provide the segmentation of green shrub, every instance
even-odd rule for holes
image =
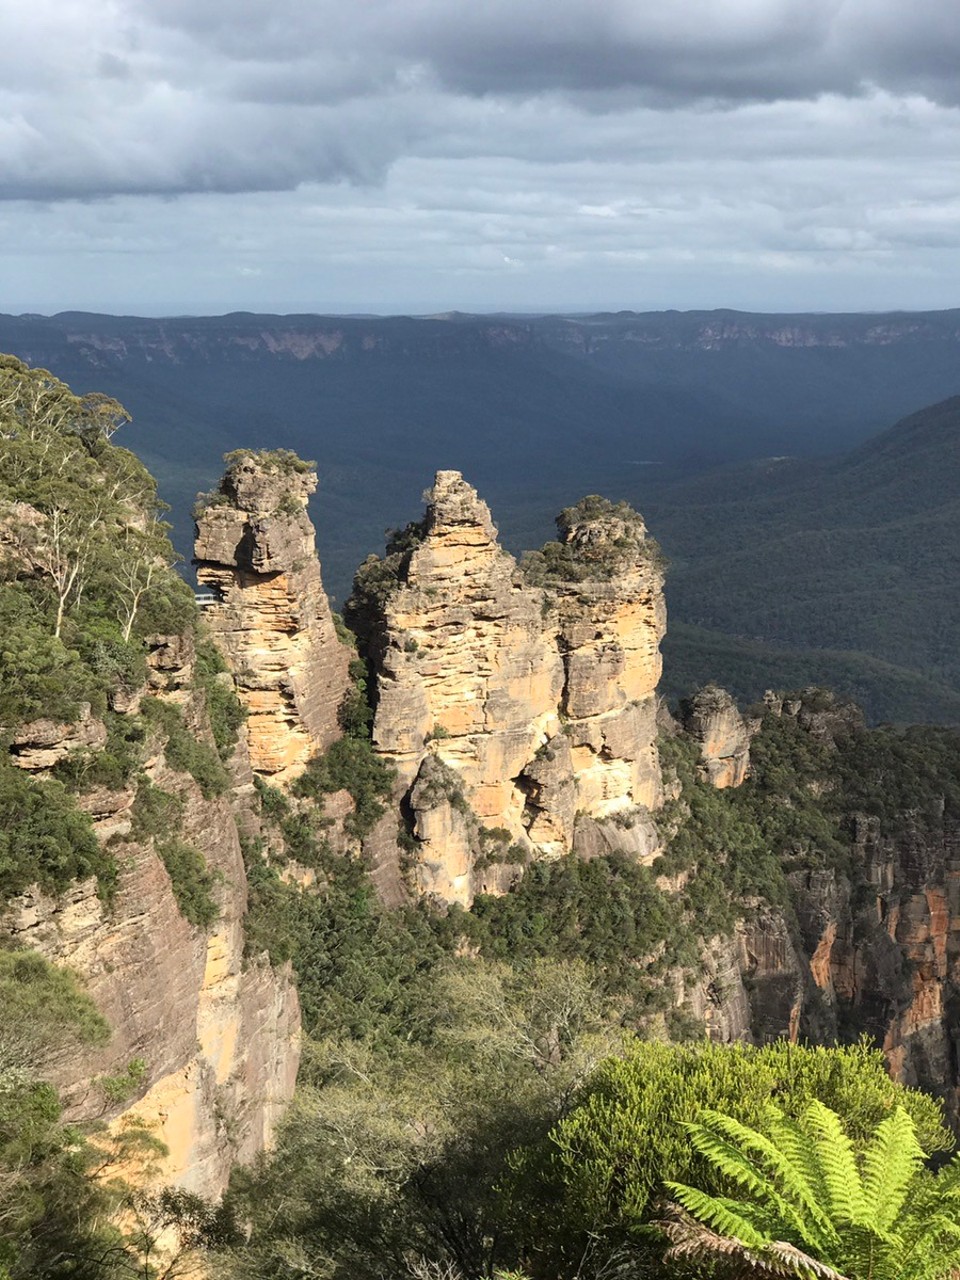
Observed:
[[[285,448],[279,448],[271,450],[238,449],[227,453],[223,456],[223,462],[228,470],[251,459],[261,470],[276,472],[282,475],[300,475],[307,474],[316,469],[316,462],[302,459],[293,451]]]
[[[170,877],[172,889],[182,916],[195,926],[208,927],[218,918],[219,911],[212,892],[219,878],[211,873],[202,854],[194,847],[177,838],[172,838],[157,843],[156,849]]]
[[[572,855],[558,859],[531,863],[515,888],[503,896],[478,895],[470,912],[454,909],[433,923],[439,936],[455,947],[455,939],[465,937],[486,958],[520,964],[538,959],[581,961],[593,967],[604,990],[621,996],[630,1003],[635,1018],[658,1000],[656,979],[666,962],[684,958],[682,912],[676,901],[659,890],[651,873],[622,854],[586,861]],[[507,858],[513,851],[506,845]]]
[[[123,1103],[138,1093],[147,1075],[147,1064],[145,1059],[137,1057],[131,1060],[123,1071],[114,1076],[106,1075],[97,1077],[95,1082],[109,1103],[118,1104]]]
[[[145,774],[138,779],[137,793],[132,808],[131,834],[134,839],[142,841],[157,837],[178,828],[183,818],[184,803],[181,798],[153,784]]]
[[[43,717],[70,723],[79,717],[81,703],[96,703],[97,689],[93,674],[84,664],[79,653],[53,636],[35,594],[11,584],[0,584],[0,725],[9,731],[26,722]]]
[[[238,741],[240,729],[246,717],[246,712],[235,691],[232,681],[219,678],[229,674],[225,661],[213,641],[206,637],[200,637],[197,642],[195,684],[204,691],[208,716],[218,754],[224,763],[230,759]]]
[[[101,847],[95,836],[91,819],[77,808],[75,800],[58,780],[35,781],[13,766],[0,764],[0,900],[6,900],[35,883],[48,892],[59,893],[75,880],[97,876],[100,896],[109,897],[116,883],[116,864],[111,855]]]
[[[261,809],[264,817],[271,821],[278,823],[291,814],[291,802],[284,792],[268,784],[259,776],[255,776],[254,784],[260,799]]]
[[[370,742],[363,738],[345,737],[333,743],[326,752],[313,758],[291,789],[294,795],[317,800],[324,795],[345,789],[353,799],[354,811],[345,822],[346,829],[359,839],[369,832],[386,811],[385,803],[392,795],[393,771],[375,752]]]
[[[586,1083],[569,1114],[556,1125],[543,1145],[516,1154],[506,1194],[508,1220],[532,1261],[534,1276],[573,1277],[590,1241],[603,1253],[613,1254],[625,1244],[642,1244],[642,1225],[664,1181],[692,1181],[708,1190],[721,1190],[690,1144],[686,1127],[704,1107],[723,1111],[748,1124],[763,1127],[771,1100],[794,1117],[814,1098],[842,1114],[853,1140],[864,1144],[879,1121],[900,1103],[916,1121],[921,1144],[928,1153],[948,1151],[954,1144],[937,1101],[890,1080],[882,1053],[862,1043],[843,1049],[813,1048],[781,1042],[759,1048],[743,1045],[676,1045],[634,1042],[623,1056],[606,1060]]]
[[[103,748],[97,751],[81,750],[72,751],[54,766],[53,774],[71,790],[82,793],[100,787],[118,791],[126,787],[142,763],[143,746],[146,736],[143,722],[136,716],[106,712],[103,717],[107,730],[107,741]]]
[[[167,762],[173,769],[190,774],[197,783],[206,799],[222,795],[229,789],[230,780],[215,750],[191,735],[184,724],[182,713],[174,704],[155,698],[145,698],[140,710],[145,719],[161,728],[166,740],[164,751]]]
[[[3,1010],[3,1025],[0,1029],[0,1048],[5,1066],[15,1063],[36,1067],[50,1057],[73,1045],[104,1045],[110,1037],[109,1026],[90,998],[80,987],[75,976],[68,969],[56,966],[34,951],[0,949],[0,1006]]]

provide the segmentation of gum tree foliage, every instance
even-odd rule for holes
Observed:
[[[110,1029],[69,972],[56,968],[33,951],[0,951],[0,1006],[5,1011],[0,1036],[0,1273],[12,1278],[68,1274],[68,1258],[77,1259],[98,1243],[97,1216],[105,1204],[98,1188],[87,1176],[88,1152],[79,1133],[61,1122],[58,1092],[44,1077],[53,1058],[88,1045],[104,1044]],[[78,1276],[95,1274],[77,1265]]]
[[[488,1277],[514,1251],[504,1231],[497,1188],[515,1146],[543,1134],[563,1110],[567,1098],[599,1058],[617,1042],[616,1030],[603,1022],[602,1005],[585,967],[543,962],[519,973],[503,966],[445,963],[433,973],[418,1019],[399,1029],[387,1052],[373,1040],[332,1035],[308,1045],[302,1087],[273,1154],[252,1171],[238,1171],[230,1199],[240,1218],[250,1224],[249,1241],[228,1258],[228,1273],[235,1277],[311,1275],[357,1280],[406,1276],[417,1258],[467,1278]]]
[[[175,560],[153,479],[133,454],[110,443],[112,435],[130,417],[117,402],[99,394],[78,396],[44,369],[32,369],[11,356],[0,356],[0,570],[6,626],[0,665],[0,707],[7,725],[31,712],[47,713],[40,674],[20,707],[12,671],[17,655],[34,647],[39,634],[50,636],[45,663],[53,674],[48,692],[53,711],[61,711],[58,683],[73,664],[75,653],[85,662],[112,648],[121,668],[129,665],[146,631],[179,631],[193,619],[192,597],[187,587],[171,570]],[[74,671],[71,681],[78,695],[67,699],[75,705],[93,692]]]
[[[227,1214],[183,1191],[164,1187],[148,1194],[134,1190],[134,1184],[164,1149],[148,1131],[135,1123],[119,1124],[113,1133],[96,1124],[84,1126],[64,1123],[58,1091],[50,1081],[51,1069],[67,1057],[107,1043],[111,1030],[71,973],[29,950],[0,950],[0,1006],[4,1013],[0,1035],[0,1276],[5,1280],[169,1280],[195,1273],[188,1263],[200,1244],[223,1246],[237,1238]],[[98,1080],[107,1103],[125,1101],[141,1084],[147,1068],[142,1059],[134,1059],[121,1075]],[[173,1252],[156,1247],[164,1234],[169,1246],[171,1228],[177,1228],[180,1244]]]
[[[129,639],[143,596],[172,557],[152,478],[130,452],[109,446],[110,437],[130,417],[116,401],[98,394],[79,397],[44,369],[31,369],[11,356],[0,357],[0,437],[4,445],[0,459],[0,498],[32,507],[8,522],[4,535],[14,560],[40,569],[54,592],[53,635],[59,639],[67,611],[79,604],[97,568],[110,563],[114,572],[117,613],[124,641]]]

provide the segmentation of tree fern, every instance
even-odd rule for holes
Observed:
[[[767,1136],[720,1113],[704,1112],[701,1124],[688,1126],[693,1147],[738,1191],[739,1198],[711,1195],[685,1184],[667,1184],[677,1202],[657,1224],[671,1242],[666,1260],[702,1260],[732,1266],[734,1274],[822,1280],[947,1280],[960,1270],[960,1156],[936,1176],[925,1169],[914,1122],[901,1107],[881,1121],[859,1156],[836,1114],[814,1100],[797,1122],[777,1112],[770,1115]]]
[[[917,1140],[914,1126],[903,1109],[898,1107],[893,1114],[880,1124],[863,1157],[863,1190],[865,1215],[879,1230],[890,1230],[902,1211],[907,1191],[923,1163],[923,1152]]]
[[[816,1157],[822,1170],[827,1199],[825,1207],[833,1223],[860,1223],[864,1221],[865,1198],[852,1144],[838,1115],[815,1099],[809,1105],[803,1116],[804,1128],[811,1133],[816,1145]]]
[[[804,1174],[804,1167],[791,1163],[773,1139],[732,1118],[712,1111],[705,1111],[700,1124],[689,1126],[692,1144],[720,1173],[768,1205],[780,1221],[788,1223],[792,1234],[827,1248],[832,1236],[830,1219],[821,1209]],[[738,1141],[743,1148],[742,1152],[735,1145]]]

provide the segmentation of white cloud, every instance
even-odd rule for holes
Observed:
[[[32,0],[0,0],[0,205],[6,308],[96,305],[151,310],[354,305],[365,308],[531,305],[755,305],[790,281],[792,305],[878,305],[944,303],[960,247],[960,125],[955,68],[960,57],[960,7],[931,0],[688,0],[683,6],[620,0],[486,0],[483,5],[451,5],[448,0],[311,0]],[[848,279],[861,291],[849,303]]]

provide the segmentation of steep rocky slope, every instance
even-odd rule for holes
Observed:
[[[357,804],[346,791],[323,795],[328,837],[341,852],[362,852],[386,901],[399,904],[411,893],[468,907],[477,894],[507,894],[527,865],[568,855],[622,857],[656,867],[662,891],[687,907],[697,959],[663,973],[673,1004],[719,1039],[836,1038],[866,1030],[884,1044],[897,1073],[953,1096],[952,1036],[955,830],[948,815],[932,828],[910,819],[911,785],[882,824],[874,796],[859,815],[848,763],[873,741],[852,709],[819,697],[775,698],[746,718],[723,689],[705,688],[683,705],[681,724],[666,723],[695,770],[661,773],[656,695],[664,621],[662,571],[641,519],[628,508],[588,498],[559,517],[559,539],[518,563],[500,547],[488,507],[457,472],[438,472],[423,519],[393,536],[385,557],[362,565],[348,612],[370,666],[373,753],[395,773],[387,811],[363,834],[349,824]],[[242,663],[232,656],[241,697],[261,683],[285,634],[282,620],[273,639],[265,627]],[[212,523],[245,520],[226,504],[201,516],[198,549],[206,563]],[[261,758],[258,770],[266,780],[290,782]],[[754,843],[765,850],[755,869],[746,871]],[[751,780],[751,739],[757,742],[759,773]],[[324,644],[315,640],[303,650],[319,660]],[[881,749],[896,752],[898,739],[880,736]],[[320,571],[300,566],[314,583]]]
[[[43,1074],[58,1086],[67,1119],[149,1137],[152,1153],[148,1178],[216,1197],[224,1188],[232,1163],[263,1151],[292,1092],[299,1058],[299,1006],[290,974],[245,951],[248,888],[238,826],[251,838],[258,824],[242,716],[215,650],[202,634],[192,593],[177,575],[153,480],[133,456],[110,441],[128,415],[104,396],[79,397],[48,374],[0,356],[0,608],[4,641],[0,655],[0,947],[27,949],[73,971],[109,1025],[109,1039],[38,1062],[29,1055],[30,1027],[5,1024],[1,1070]]]
[[[952,732],[931,727],[902,733],[865,729],[858,709],[815,690],[787,699],[769,695],[762,716],[750,722],[757,776],[747,787],[731,779],[731,759],[743,770],[743,722],[735,723],[736,710],[722,692],[710,689],[693,702],[687,716],[704,773],[716,787],[741,786],[741,795],[723,791],[740,823],[729,829],[746,846],[754,836],[743,820],[755,814],[779,861],[755,879],[755,888],[735,903],[739,918],[727,939],[718,936],[701,966],[707,981],[695,984],[691,1004],[720,1038],[806,1037],[815,1042],[849,1041],[864,1033],[882,1045],[894,1076],[943,1097],[954,1122],[960,1117],[960,1083],[956,1047],[960,905],[957,894],[960,847],[960,741]],[[730,865],[746,856],[734,837],[721,854]],[[693,795],[689,774],[683,792]],[[732,737],[737,755],[727,754]],[[713,810],[722,823],[725,810]]]
[[[821,693],[769,698],[747,715],[714,686],[689,699],[675,722],[657,702],[665,619],[662,560],[639,515],[625,504],[589,497],[560,513],[557,539],[518,562],[501,547],[488,507],[457,470],[438,471],[424,514],[360,567],[348,611],[359,655],[329,610],[305,505],[317,482],[310,467],[287,453],[230,455],[223,483],[197,509],[199,578],[212,597],[201,625],[191,594],[175,575],[153,485],[132,457],[108,443],[117,411],[41,380],[54,405],[46,416],[13,397],[0,456],[0,618],[6,630],[0,656],[0,872],[3,945],[25,947],[76,971],[113,1030],[111,1039],[49,1064],[70,1118],[128,1131],[138,1124],[164,1145],[150,1177],[215,1196],[233,1165],[263,1150],[293,1089],[298,1057],[299,1002],[283,958],[293,959],[319,1036],[354,1018],[358,1038],[376,1035],[377,1000],[396,1003],[440,957],[529,963],[560,957],[587,966],[629,1024],[675,1034],[706,1031],[717,1040],[877,1037],[898,1075],[941,1092],[956,1115],[960,824],[960,751],[950,734],[867,731],[855,710]],[[384,901],[399,908],[426,898],[427,909],[383,913],[364,868]],[[50,456],[65,487],[50,494]]]
[[[35,886],[9,901],[0,922],[5,944],[28,947],[76,972],[114,1031],[106,1046],[55,1064],[54,1077],[61,1089],[69,1120],[107,1119],[116,1130],[142,1125],[166,1150],[151,1161],[151,1179],[215,1197],[223,1190],[235,1161],[248,1161],[265,1148],[293,1092],[299,1055],[299,1008],[289,975],[277,972],[262,958],[245,959],[246,878],[231,794],[206,794],[194,777],[168,760],[164,731],[158,727],[144,741],[142,772],[120,789],[100,784],[77,797],[81,810],[91,816],[96,839],[118,859],[117,888],[105,902],[95,878],[83,879],[57,895]],[[134,700],[138,711],[151,700],[179,709],[187,733],[213,751],[204,698],[193,685],[195,655],[189,637],[162,637],[150,647],[150,681]],[[200,856],[208,877],[213,909],[208,922],[194,923],[185,917],[164,858],[160,831],[150,831],[143,815],[146,797],[159,795],[168,803],[177,839]],[[12,759],[40,781],[54,765],[91,746],[92,732],[47,722],[21,729]],[[123,1079],[132,1063],[142,1064],[131,1079],[130,1097],[119,1097],[104,1081]],[[107,738],[101,722],[90,767]]]

